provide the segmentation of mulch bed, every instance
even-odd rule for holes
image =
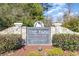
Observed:
[[[8,52],[2,55],[3,56],[27,56],[28,52],[37,50],[41,48],[42,48],[42,52],[45,52],[45,49],[48,49],[55,48],[50,45],[27,45],[29,46],[25,46],[20,49],[19,49],[15,51]],[[64,56],[68,56],[69,51],[64,51]],[[79,55],[79,51],[75,51],[74,53],[77,53],[77,57]]]
[[[45,49],[51,49],[53,47],[50,45],[27,45],[29,46],[25,46],[20,49],[19,50],[8,53],[3,54],[6,56],[27,56],[27,53],[31,51],[37,50],[41,48],[42,48],[43,52]]]

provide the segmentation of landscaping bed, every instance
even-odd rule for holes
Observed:
[[[23,46],[22,43],[22,39],[20,35],[17,35],[12,34],[8,35],[3,35],[5,36],[1,35],[0,36],[1,37],[0,40],[1,44],[0,45],[0,51],[1,55],[6,56],[79,56],[79,45],[78,47],[79,41],[79,35],[71,34],[56,34],[53,36],[52,43],[54,45],[27,45]]]
[[[47,46],[41,46],[44,47],[42,51],[38,51],[37,46],[39,45],[36,46],[25,46],[18,50],[7,53],[5,53],[5,56],[79,56],[79,51],[72,51],[74,52],[66,50],[65,51],[60,48],[53,47]],[[50,52],[53,51],[55,52]],[[48,53],[48,51],[49,51],[49,52]]]

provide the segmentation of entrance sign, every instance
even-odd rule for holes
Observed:
[[[51,40],[50,42],[51,38],[49,37],[52,35],[50,34],[51,32],[50,28],[46,27],[45,29],[45,27],[43,28],[39,27],[41,28],[37,27],[27,27],[27,32],[26,30],[27,34],[27,40],[26,38],[27,44],[50,44]]]

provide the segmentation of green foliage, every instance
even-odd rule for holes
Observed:
[[[28,54],[28,56],[41,56],[41,53],[38,51],[30,51]]]
[[[43,15],[43,6],[42,8],[41,4],[35,3],[28,4],[30,3],[24,4],[20,4],[14,3],[16,4],[11,4],[5,3],[7,4],[0,4],[0,29],[3,29],[11,26],[15,23],[13,22],[23,22],[24,25],[29,26],[33,26],[33,23],[38,20],[43,20],[44,16]]]
[[[36,21],[31,20],[27,19],[29,20],[23,19],[23,21],[22,21],[24,26],[33,27],[34,26],[34,22]]]
[[[55,34],[53,37],[53,38],[52,42],[54,46],[60,47],[64,50],[71,50],[69,51],[79,50],[79,35],[75,34]]]
[[[65,53],[64,52],[61,48],[53,48],[51,49],[47,52],[48,56],[61,56]]]
[[[21,47],[22,45],[22,40],[21,35],[10,34],[6,34],[4,35],[0,35],[0,54],[13,50],[15,50]]]
[[[71,30],[77,32],[79,32],[79,19],[77,18],[71,18],[71,20],[68,20],[63,23],[63,26],[70,29]]]

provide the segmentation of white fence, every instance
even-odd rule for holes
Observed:
[[[8,28],[2,31],[0,31],[0,34],[22,34],[22,38],[25,39],[26,39],[26,33],[27,35],[26,30],[26,26],[22,26],[22,24],[15,24],[15,26],[11,27]],[[55,27],[51,27],[51,39],[53,35],[53,34],[57,33],[61,33],[72,34],[79,34],[78,32],[74,32],[66,28],[59,26],[56,25]]]

